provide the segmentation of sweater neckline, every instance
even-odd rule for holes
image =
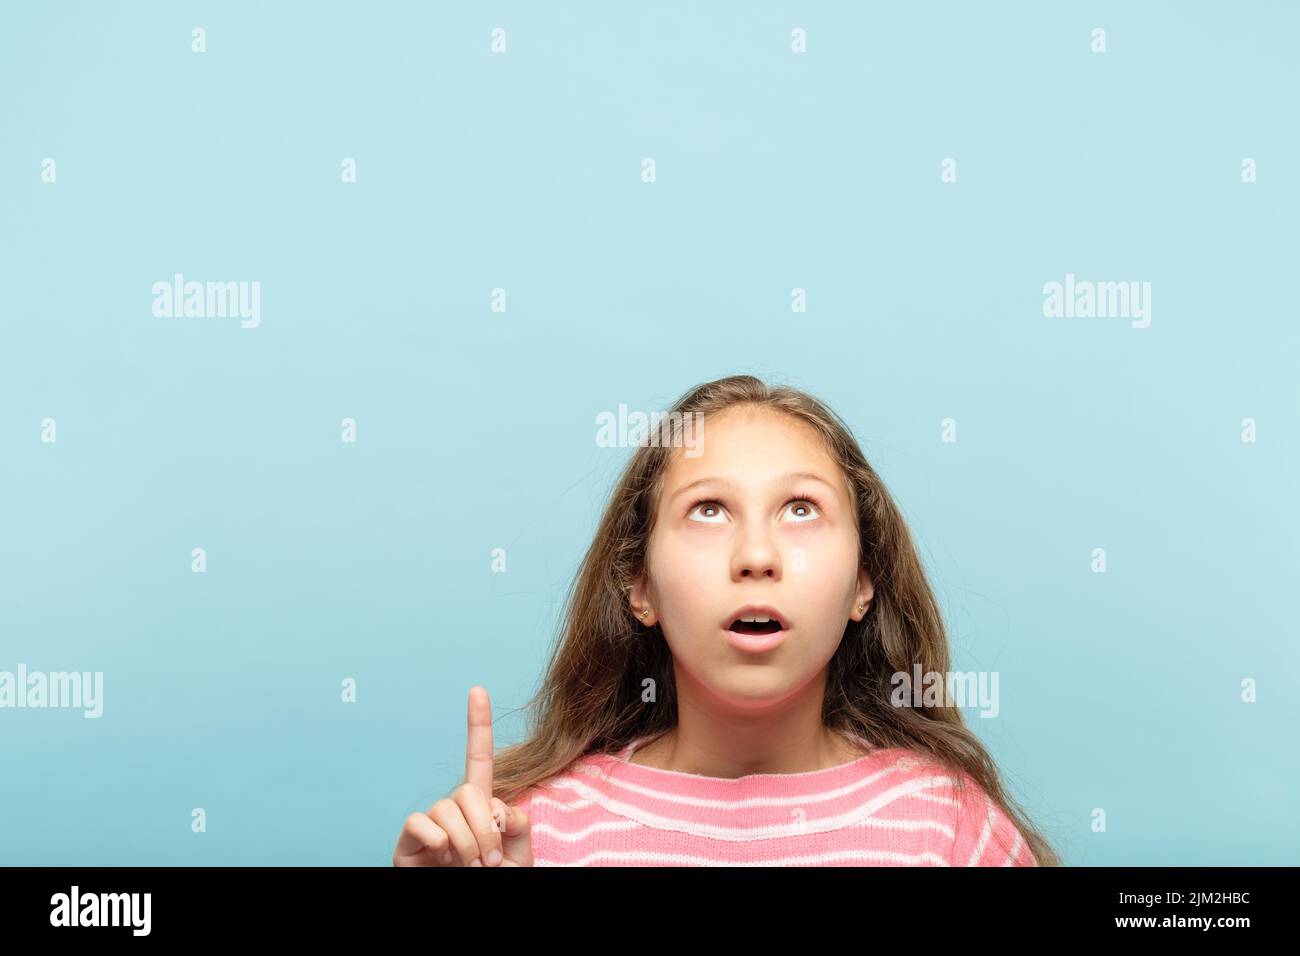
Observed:
[[[631,756],[644,744],[657,738],[660,734],[648,734],[634,739],[622,748],[616,755],[619,764],[630,768],[633,773],[644,773],[648,778],[653,776],[720,785],[740,785],[747,781],[762,781],[771,779],[797,784],[826,780],[843,777],[850,771],[870,760],[878,759],[884,751],[873,749],[847,762],[817,770],[798,772],[767,772],[744,774],[734,778],[712,776],[681,771],[669,770],[631,762]]]

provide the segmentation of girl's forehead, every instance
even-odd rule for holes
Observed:
[[[830,465],[834,463],[819,435],[811,426],[789,415],[763,409],[736,408],[706,417],[700,428],[699,455],[685,455],[675,448],[668,467],[681,470],[707,468],[737,460],[772,460],[779,455],[787,459],[796,457],[808,461],[815,460]]]
[[[816,476],[844,494],[848,494],[846,477],[817,432],[810,426],[788,415],[761,409],[731,409],[705,419],[698,454],[691,456],[679,448],[672,449],[664,472],[663,493],[667,498],[683,485],[709,479],[731,486],[759,486],[782,483],[793,476]]]

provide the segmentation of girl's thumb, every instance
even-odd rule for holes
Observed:
[[[518,866],[533,866],[531,841],[531,821],[527,812],[518,806],[510,806],[497,797],[492,797],[494,823],[501,832],[502,838],[503,855],[506,860]]]

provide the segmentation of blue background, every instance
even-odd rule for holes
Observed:
[[[0,710],[0,862],[50,864],[388,864],[403,818],[451,790],[463,773],[466,689],[479,682],[492,692],[499,747],[517,740],[572,576],[629,449],[596,447],[595,415],[618,408],[663,409],[695,383],[743,371],[810,390],[846,418],[908,517],[950,626],[956,669],[1000,672],[1000,716],[966,715],[1067,864],[1273,864],[1298,862],[1297,633],[1297,254],[1300,250],[1299,8],[1292,4],[655,4],[266,4],[262,3],[6,4],[0,32],[0,669],[104,671],[104,716],[88,721],[76,710]],[[153,317],[151,285],[178,272],[197,280],[261,281],[261,324]],[[1044,318],[1042,286],[1070,272],[1082,279],[1151,281],[1152,321]],[[490,573],[494,547],[508,549],[508,573]],[[793,27],[808,30],[808,53],[790,52]],[[191,548],[207,549],[208,572],[191,573]],[[357,419],[357,443],[340,442],[342,418]],[[1242,678],[1258,681],[1258,703],[1240,701]],[[1092,548],[1106,548],[1108,573],[1090,571]],[[791,289],[807,289],[808,312],[791,312]],[[346,677],[358,681],[358,703],[339,702]],[[207,810],[207,833],[191,833],[192,808]],[[57,420],[57,443],[39,441],[44,417]],[[944,158],[957,159],[957,183],[939,181]],[[1241,182],[1242,158],[1257,160],[1258,182]],[[642,158],[657,160],[657,183],[641,182]],[[190,51],[195,26],[207,29],[207,53]],[[506,29],[507,53],[490,52],[493,28]],[[1258,442],[1240,441],[1244,417],[1258,422]],[[340,182],[345,157],[357,159],[357,182]],[[57,182],[40,182],[44,158],[57,160]],[[507,313],[489,308],[496,287],[507,289]],[[950,416],[959,441],[939,441]],[[1100,25],[1108,52],[1089,49]]]

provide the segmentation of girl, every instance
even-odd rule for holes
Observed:
[[[466,780],[450,795],[407,819],[393,856],[396,865],[1060,865],[1053,850],[1004,791],[994,762],[948,698],[921,697],[899,707],[895,690],[915,672],[948,674],[949,650],[940,614],[901,514],[845,424],[818,400],[799,391],[736,375],[699,386],[677,402],[668,416],[670,439],[637,448],[613,494],[569,595],[560,642],[532,707],[528,740],[493,756],[490,702],[482,687],[469,692]],[[699,451],[682,453],[680,422],[704,421]]]

